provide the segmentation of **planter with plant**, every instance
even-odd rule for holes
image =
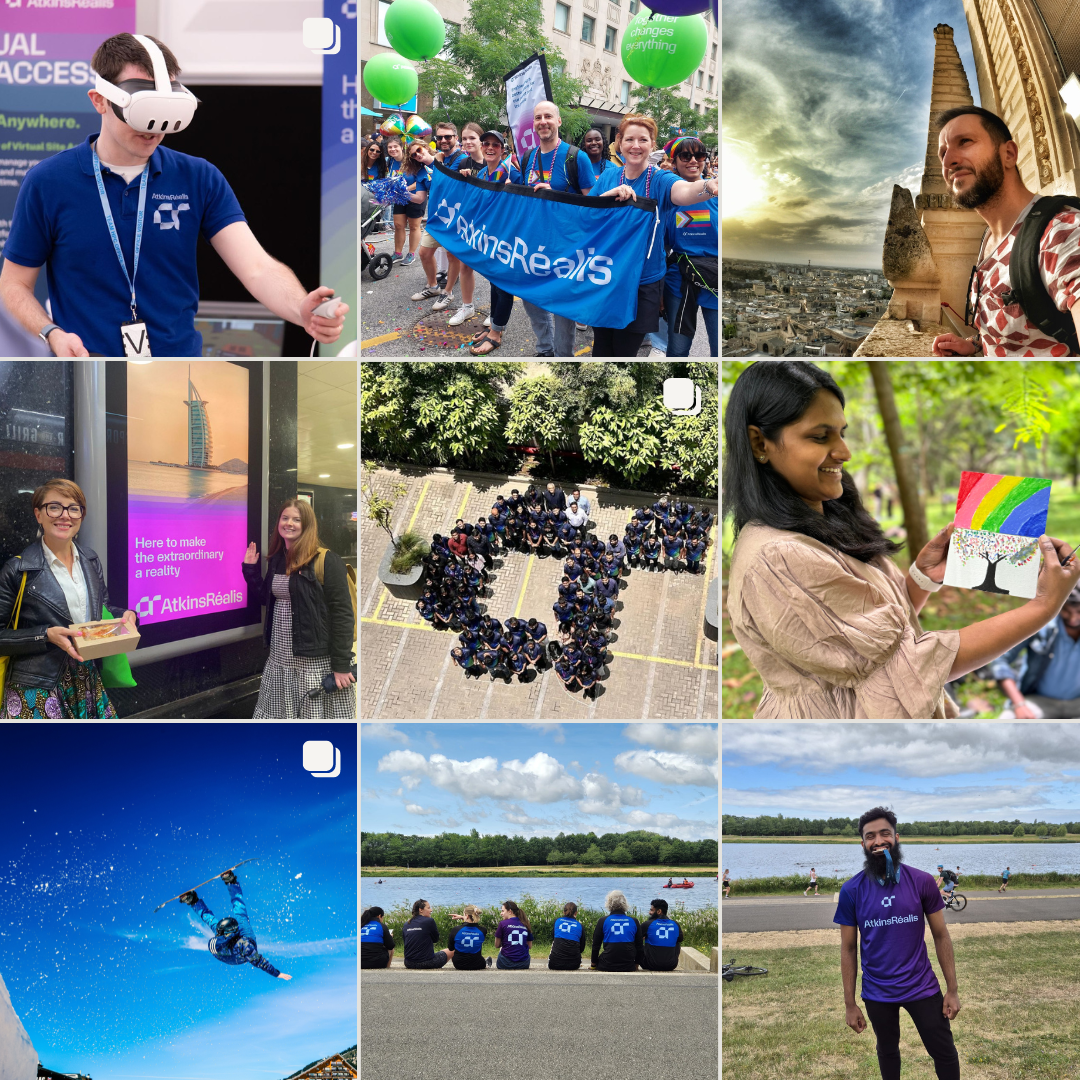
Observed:
[[[398,480],[391,489],[392,499],[379,494],[374,485],[372,468],[365,464],[365,482],[361,488],[366,506],[367,517],[385,531],[390,540],[378,569],[378,578],[392,595],[400,599],[417,600],[423,592],[424,567],[421,559],[430,551],[430,546],[421,534],[409,531],[396,538],[393,533],[390,522],[396,501],[407,495],[407,486]]]

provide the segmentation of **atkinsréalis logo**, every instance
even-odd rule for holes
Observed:
[[[575,259],[563,256],[553,260],[545,251],[545,245],[539,245],[535,252],[530,253],[527,245],[521,237],[515,236],[511,247],[508,239],[501,239],[486,232],[486,224],[477,224],[466,219],[459,213],[460,203],[450,206],[443,197],[435,212],[436,219],[449,227],[457,215],[457,234],[471,247],[490,258],[512,267],[515,262],[520,263],[522,272],[537,277],[554,276],[582,281],[587,272],[589,281],[596,285],[609,285],[612,279],[611,268],[613,261],[609,256],[595,254],[595,248],[589,248],[587,252],[577,248]],[[440,216],[445,208],[447,217]]]
[[[219,607],[234,603],[241,603],[244,599],[243,593],[237,589],[226,592],[208,593],[202,596],[169,598],[163,600],[161,606],[161,614],[173,614]],[[146,596],[142,597],[136,606],[136,610],[140,617],[153,616],[155,603],[162,598],[159,593],[152,597]]]

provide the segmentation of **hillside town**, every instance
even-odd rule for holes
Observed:
[[[722,299],[723,355],[733,357],[754,355],[851,357],[887,308],[893,290],[880,271],[734,259],[722,259]]]

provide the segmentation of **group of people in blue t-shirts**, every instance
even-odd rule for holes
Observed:
[[[684,933],[676,921],[669,918],[667,900],[652,900],[648,917],[643,923],[628,913],[628,900],[620,890],[612,890],[605,899],[606,916],[591,931],[591,970],[631,972],[639,969],[672,972],[678,965]],[[450,916],[463,924],[451,932],[446,949],[434,951],[441,938],[428,901],[421,899],[412,904],[412,916],[402,928],[405,968],[440,968],[451,962],[457,970],[479,970],[492,967],[492,958],[481,955],[488,931],[480,924],[481,908],[465,904],[462,913]],[[509,970],[530,968],[533,933],[529,920],[514,901],[505,901],[500,908],[500,920],[493,936],[498,953],[494,966]],[[590,934],[577,917],[578,905],[568,901],[553,926],[553,941],[547,968],[555,970],[579,970]],[[361,917],[361,968],[389,968],[397,945],[382,908],[372,906]]]

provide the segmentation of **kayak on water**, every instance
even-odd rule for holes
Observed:
[[[662,888],[693,888],[695,883],[691,883],[683,884],[663,885]]]

